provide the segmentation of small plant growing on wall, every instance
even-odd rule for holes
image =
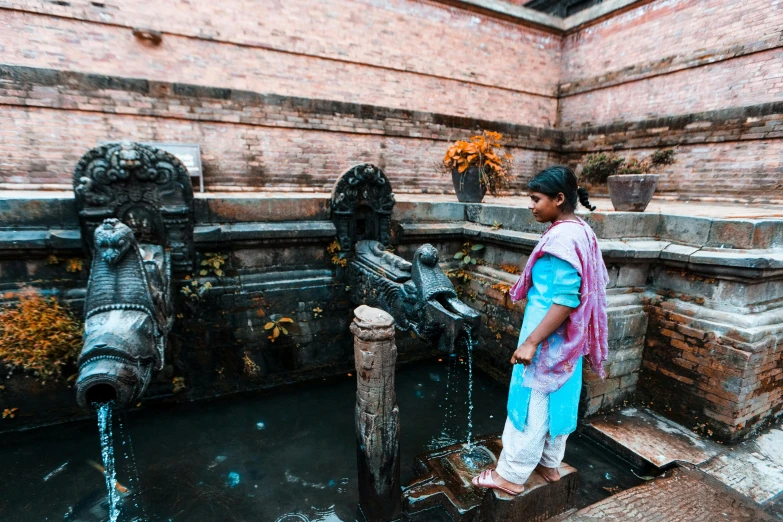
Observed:
[[[172,382],[173,387],[172,391],[174,394],[178,394],[186,389],[184,377],[173,377]]]
[[[334,239],[327,247],[327,251],[330,256],[331,263],[336,266],[343,267],[347,266],[347,260],[344,255],[341,251],[341,247],[338,241]]]
[[[467,286],[473,278],[470,272],[465,269],[470,266],[484,263],[479,257],[486,246],[479,244],[473,244],[469,242],[464,242],[461,250],[453,255],[453,258],[459,261],[459,268],[446,271],[446,275],[453,280],[457,294],[460,298],[466,292]],[[475,294],[471,295],[468,296],[475,299]]]
[[[480,244],[472,244],[468,242],[463,244],[462,250],[454,254],[453,258],[459,260],[460,267],[464,268],[470,265],[480,264],[480,259],[477,257],[481,251],[485,249],[485,246]]]
[[[502,270],[510,274],[517,275],[521,273],[521,269],[516,265],[508,264],[500,264],[499,267]]]
[[[225,255],[218,253],[206,253],[204,258],[200,264],[203,267],[198,274],[205,277],[211,273],[218,277],[224,276],[224,272],[222,268],[225,263]]]
[[[294,320],[287,317],[283,317],[279,319],[267,322],[264,327],[265,330],[270,331],[271,329],[270,335],[268,335],[268,339],[273,342],[281,335],[288,335],[289,333],[288,329],[283,325],[288,324],[293,324]]]
[[[211,283],[209,281],[202,283],[197,279],[192,279],[189,275],[185,278],[190,282],[181,288],[180,292],[191,302],[196,303],[200,302],[203,297],[212,287]]]
[[[492,285],[491,284],[491,288],[495,289],[506,295],[508,294],[512,286],[511,284],[500,282],[501,283],[496,283]]]
[[[48,380],[62,377],[64,369],[75,361],[82,347],[82,335],[83,325],[71,312],[61,305],[53,298],[46,298],[32,290],[25,290],[19,296],[19,302],[0,307],[0,361],[13,369],[18,368],[30,372],[44,382]]]
[[[68,260],[66,267],[66,271],[73,273],[80,272],[83,270],[83,260],[76,258],[72,258]]]
[[[243,372],[250,377],[253,378],[257,377],[260,373],[260,367],[250,358],[249,353],[245,350],[243,358]]]

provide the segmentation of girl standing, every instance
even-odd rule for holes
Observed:
[[[553,166],[537,174],[529,183],[532,213],[537,221],[552,223],[531,254],[524,271],[509,293],[514,302],[527,299],[518,347],[510,359],[513,367],[508,403],[508,416],[502,438],[503,448],[496,469],[485,471],[473,479],[473,485],[498,489],[513,495],[521,493],[530,474],[536,469],[549,483],[560,479],[558,468],[564,456],[566,439],[576,428],[577,412],[582,380],[582,357],[586,357],[591,367],[601,378],[605,377],[603,363],[607,356],[606,288],[608,276],[593,229],[574,214],[577,201],[591,210],[586,189],[578,187],[576,175],[569,167]]]

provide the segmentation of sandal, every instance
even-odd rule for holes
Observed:
[[[521,492],[516,492],[503,487],[496,484],[492,478],[492,469],[488,469],[483,471],[480,475],[474,477],[471,481],[474,486],[490,489],[496,489],[513,496],[518,496]]]

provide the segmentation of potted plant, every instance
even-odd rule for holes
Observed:
[[[469,141],[457,141],[447,151],[442,163],[445,169],[450,170],[457,197],[460,202],[480,203],[488,190],[494,196],[508,186],[512,178],[510,171],[512,159],[510,154],[502,152],[501,147],[502,134],[484,130],[482,134],[470,137]]]
[[[606,184],[612,204],[615,210],[620,211],[643,212],[651,200],[656,189],[659,176],[650,172],[661,166],[674,164],[674,150],[669,148],[656,151],[644,159],[631,158],[627,159],[620,157],[613,153],[594,153],[586,156],[581,176],[586,181],[596,184]]]

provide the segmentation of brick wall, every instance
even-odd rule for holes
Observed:
[[[739,334],[729,337],[716,334],[709,324],[703,325],[694,324],[693,318],[676,310],[671,302],[649,308],[650,323],[640,385],[641,396],[656,409],[686,426],[725,441],[736,441],[777,417],[783,407],[783,342],[771,335],[750,343]]]
[[[778,48],[703,66],[689,68],[668,74],[664,74],[563,97],[560,101],[559,112],[561,127],[567,128],[678,115],[779,101],[783,100],[783,48]]]
[[[372,25],[354,29],[354,39],[365,39],[364,47],[375,52],[374,62],[385,61],[387,50],[392,50],[390,60],[396,67],[380,66],[370,62],[347,41],[344,49],[327,50],[320,56],[298,51],[279,51],[249,43],[240,45],[210,37],[165,32],[160,46],[149,47],[134,37],[129,26],[123,25],[119,15],[113,17],[113,25],[13,11],[0,11],[2,34],[21,36],[3,39],[4,62],[11,64],[162,81],[183,82],[209,86],[376,105],[403,109],[435,112],[548,127],[553,124],[556,111],[557,42],[550,43],[553,51],[531,57],[536,39],[529,43],[517,35],[521,45],[526,46],[513,61],[513,75],[505,56],[513,56],[515,52],[466,44],[472,39],[490,40],[480,31],[471,31],[462,27],[453,29],[451,38],[442,38],[444,49],[408,38],[416,26],[408,28],[401,19],[396,33],[376,40]],[[360,3],[337,1],[329,12],[360,10],[373,11]],[[323,26],[337,32],[320,35],[321,40],[335,39],[341,28],[325,22]],[[474,79],[444,75],[447,65]],[[306,33],[309,27],[281,19],[281,23]],[[498,77],[514,78],[516,86],[496,85]],[[479,62],[490,75],[475,73],[470,61]],[[405,59],[418,51],[418,62],[410,65]],[[312,12],[324,11],[324,6],[312,5]],[[395,60],[393,49],[406,52]],[[469,56],[467,71],[462,66],[464,56]],[[431,31],[426,38],[440,39]],[[130,12],[128,24],[136,20]],[[251,34],[248,39],[255,42],[256,38]],[[231,33],[229,25],[222,30]],[[530,75],[519,73],[529,69]],[[420,65],[432,61],[435,65]]]
[[[176,118],[95,112],[0,106],[0,183],[70,184],[74,167],[81,155],[102,140],[119,140],[131,137],[140,141],[168,141],[195,142],[201,145],[205,182],[209,190],[248,190],[257,189],[330,191],[338,176],[355,164],[369,162],[381,166],[393,181],[395,191],[440,193],[452,190],[450,176],[441,176],[436,167],[449,143],[444,137],[457,134],[457,130],[446,128],[442,134],[432,130],[425,136],[419,127],[403,121],[398,132],[385,134],[360,130],[366,125],[359,119],[346,116],[326,130],[233,123],[226,121],[205,121]],[[539,170],[556,160],[554,152],[509,147],[515,158],[514,170],[522,174],[516,189],[524,182],[525,174]]]
[[[763,50],[780,47],[780,28],[783,23],[783,5],[765,0],[658,0],[576,30],[564,38],[561,89],[562,94],[600,86],[721,61]]]
[[[508,133],[522,182],[544,165],[564,161],[576,166],[585,153],[604,149],[643,156],[659,146],[677,146],[679,162],[665,171],[659,190],[688,196],[719,195],[732,198],[783,199],[783,87],[782,6],[760,0],[655,0],[588,23],[565,34],[557,28],[533,27],[437,2],[406,0],[344,0],[277,2],[263,10],[249,0],[227,0],[219,8],[205,0],[165,2],[153,9],[140,0],[120,2],[0,0],[0,45],[7,74],[0,74],[0,104],[4,120],[0,182],[7,186],[29,183],[67,184],[75,160],[99,138],[130,137],[161,141],[200,140],[208,189],[277,187],[283,190],[323,190],[355,157],[388,165],[402,181],[398,191],[450,192],[448,179],[437,177],[434,166],[448,143],[484,128]],[[162,33],[159,46],[133,35],[134,27]],[[93,126],[82,138],[68,136],[71,125]],[[30,79],[18,71],[39,71]]]
[[[556,96],[561,43],[560,37],[554,34],[431,2],[403,0],[306,0],[265,2],[262,6],[252,0],[224,0],[218,8],[207,0],[161,2],[152,9],[144,0],[126,0],[101,7],[88,0],[69,0],[66,4],[32,0],[6,0],[0,3],[24,12],[53,15],[43,20],[67,19],[56,23],[91,22],[80,25],[86,32],[79,44],[118,38],[129,45],[133,40],[129,30],[139,27],[163,32],[163,44],[145,58],[173,53],[167,42],[170,37],[186,37],[192,41],[183,44],[194,62],[199,52],[199,40],[227,47],[242,46],[253,49],[251,63],[266,52],[309,57],[337,64],[346,63],[364,66],[366,72],[373,68],[407,72],[550,96]],[[222,73],[241,73],[249,62],[220,62]],[[44,51],[37,66],[55,67],[53,60],[65,59]],[[27,31],[37,33],[42,26],[53,32],[57,26],[47,22],[38,22]],[[312,76],[324,86],[339,78],[334,72],[323,77]],[[149,48],[137,42],[132,48],[137,54]],[[223,87],[231,78],[217,77]],[[68,34],[68,43],[77,43],[72,34]],[[102,47],[99,53],[118,52]],[[360,87],[346,82],[346,87]],[[116,66],[109,74],[118,73]]]
[[[783,46],[780,39],[780,28],[783,24],[783,5],[762,0],[660,0],[644,4],[575,31],[564,37],[558,118],[558,127],[564,131],[564,160],[575,166],[586,152],[617,150],[624,156],[645,156],[658,147],[676,147],[678,163],[664,170],[658,191],[697,197],[734,194],[746,198],[783,200]]]

